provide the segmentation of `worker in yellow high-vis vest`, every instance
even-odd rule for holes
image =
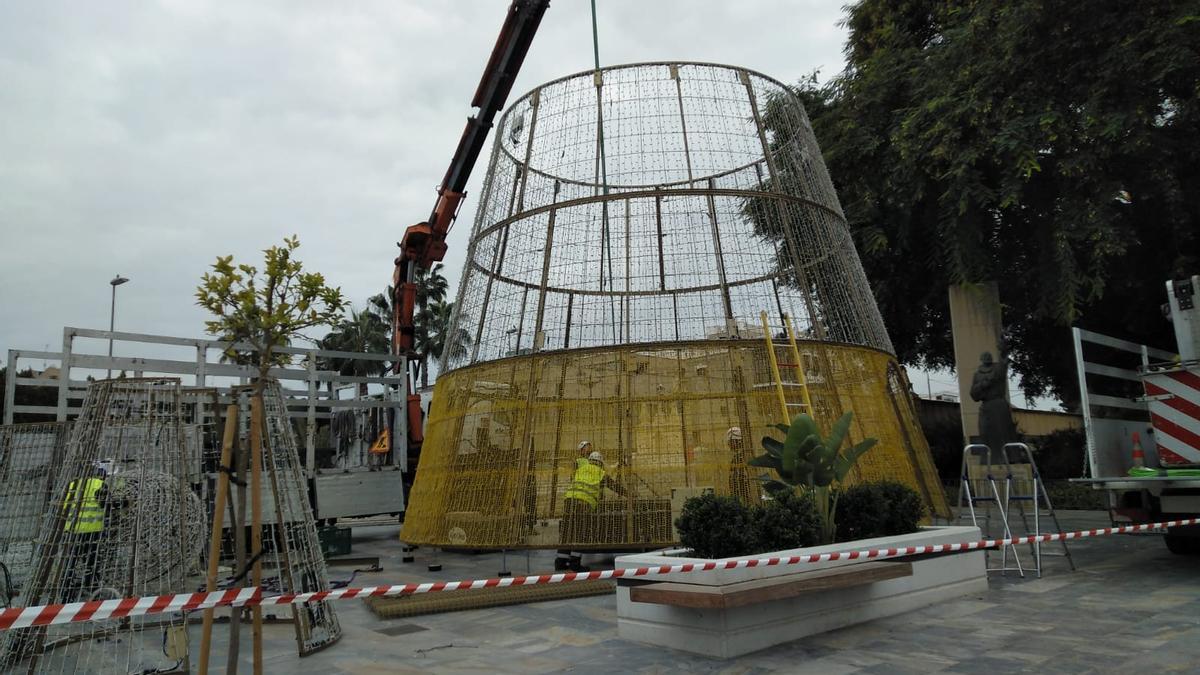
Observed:
[[[63,602],[79,600],[77,594],[90,588],[94,580],[100,544],[104,534],[107,494],[105,483],[108,467],[102,462],[97,462],[89,476],[71,481],[62,503],[63,532],[64,550],[67,554],[65,561],[63,587]]]
[[[577,544],[594,540],[594,533],[587,531],[602,497],[603,490],[607,488],[620,495],[626,494],[622,486],[605,472],[602,453],[593,450],[590,441],[582,441],[579,446],[580,457],[576,459],[572,480],[564,496],[563,516],[560,525],[560,545]],[[555,561],[555,570],[588,571],[582,564],[582,553],[568,549],[559,549]]]

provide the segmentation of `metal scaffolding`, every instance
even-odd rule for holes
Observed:
[[[746,461],[782,417],[776,393],[783,387],[794,415],[804,406],[826,427],[846,410],[855,411],[852,437],[878,436],[881,445],[864,458],[852,479],[895,478],[920,489],[932,513],[946,515],[946,502],[909,395],[803,106],[785,85],[750,70],[713,64],[654,62],[585,72],[542,85],[513,104],[501,119],[472,235],[403,536],[409,542],[457,546],[606,548],[668,544],[676,539],[671,523],[685,497],[708,490],[755,502],[760,494]],[[582,524],[577,514],[564,518],[564,499],[585,439],[600,453],[612,484]],[[773,339],[785,338],[785,316],[797,329],[799,361],[777,377],[768,364]]]

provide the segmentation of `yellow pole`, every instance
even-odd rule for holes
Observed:
[[[783,317],[790,345],[795,361],[798,379],[801,386],[804,403],[806,407],[806,412],[811,416],[815,416],[806,379],[806,375],[803,362],[797,344],[791,320],[789,316],[785,314]]]
[[[765,340],[774,383],[781,408],[784,423],[787,424],[791,421],[788,411],[786,398],[773,343],[766,311],[761,311],[760,316],[764,332]]]

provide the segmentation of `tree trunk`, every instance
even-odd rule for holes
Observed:
[[[254,562],[252,568],[252,584],[257,590],[262,588],[262,491],[263,445],[266,441],[263,425],[264,415],[263,395],[265,388],[265,381],[269,371],[269,366],[260,366],[259,376],[255,384],[251,401],[250,442],[251,446],[249,455],[251,475],[251,547]],[[263,671],[263,625],[262,606],[257,604],[251,607],[252,625],[252,661],[254,675],[260,675]]]

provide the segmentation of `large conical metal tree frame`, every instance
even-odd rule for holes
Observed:
[[[781,418],[760,313],[768,312],[770,335],[783,339],[785,315],[798,329],[800,365],[782,369],[789,403],[799,413],[805,379],[814,416],[826,427],[845,410],[855,411],[854,437],[878,436],[881,445],[863,458],[853,480],[893,478],[917,487],[934,513],[946,514],[946,503],[911,400],[802,104],[783,84],[750,70],[714,64],[658,63],[621,66],[566,77],[541,86],[514,103],[501,118],[474,227],[403,535],[410,542],[470,546],[606,548],[670,543],[672,514],[683,496],[707,489],[755,502],[760,494],[744,461]],[[582,440],[601,452],[619,491],[608,491],[587,527],[555,531]]]

